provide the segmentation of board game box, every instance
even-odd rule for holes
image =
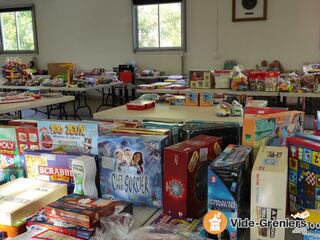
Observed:
[[[207,198],[207,169],[212,160],[216,158],[221,152],[222,138],[203,135],[200,135],[183,142],[167,147],[164,151],[163,174],[164,189],[163,190],[163,212],[166,214],[172,214],[181,218],[199,218],[206,212]]]
[[[144,121],[142,125],[144,128],[153,129],[168,129],[170,130],[171,142],[174,144],[178,143],[180,139],[179,138],[179,131],[181,127],[183,124],[172,123],[160,122],[148,121]]]
[[[117,201],[115,201],[104,199],[93,198],[83,195],[71,194],[61,198],[56,201],[49,204],[44,208],[44,213],[48,218],[53,219],[57,219],[65,222],[83,227],[89,228],[98,223],[101,218],[108,216],[118,211],[117,206]]]
[[[214,93],[210,92],[203,92],[205,93],[200,93],[199,96],[199,106],[208,107],[212,107],[214,104]]]
[[[239,124],[227,123],[215,123],[195,122],[188,122],[181,128],[180,133],[180,139],[183,141],[202,134],[207,135],[219,137],[223,137],[223,148],[224,148],[229,144],[239,144],[241,139],[241,129]]]
[[[25,165],[25,169],[27,178],[55,182],[60,183],[67,184],[68,188],[68,193],[72,193],[74,189],[74,182],[71,164],[73,159],[82,155],[79,153],[68,153],[47,151],[41,150],[43,151],[30,151],[24,152]]]
[[[229,145],[210,165],[208,169],[208,211],[217,210],[223,212],[227,219],[236,218],[240,218],[244,219],[250,217],[250,188],[252,164],[251,151],[252,153],[252,147],[247,146]],[[239,240],[244,233],[244,229],[233,228],[229,221],[226,230],[220,235],[221,239],[230,239]]]
[[[286,218],[286,205],[287,201],[286,197],[288,177],[288,149],[285,147],[261,146],[259,150],[252,172],[251,185],[251,220],[258,222],[263,218],[270,220],[282,220]],[[267,228],[255,227],[250,229],[250,240],[262,240],[285,239],[285,228],[272,228],[274,227]]]
[[[269,114],[257,114],[249,115],[245,114],[243,122],[242,145],[253,146],[253,156],[256,156],[260,146],[286,146],[286,138],[300,132],[303,132],[304,122],[304,113],[299,111],[284,111],[286,112],[281,112]]]
[[[289,200],[290,212],[294,213],[308,209],[320,209],[320,160],[319,162],[320,154],[320,137],[311,135],[300,134],[296,136],[287,138],[287,145],[289,149],[289,178],[288,176],[289,184]]]
[[[98,122],[83,121],[79,122],[73,121],[46,121],[38,121],[38,128],[40,144],[40,150],[50,150],[66,152],[78,152],[97,155]]]
[[[44,208],[36,214],[30,217],[25,221],[28,227],[35,225],[41,226],[46,228],[66,235],[75,237],[83,239],[90,239],[94,234],[97,227],[99,227],[99,222],[93,226],[88,228],[79,226],[75,224],[68,223],[60,219],[56,218],[48,218],[45,214]],[[121,201],[114,201],[115,211],[111,214],[126,213],[133,214],[133,209],[132,204]]]
[[[162,156],[164,147],[168,146],[170,139],[166,136],[128,135],[119,135],[115,134],[99,138],[99,153],[100,185],[102,197],[115,200],[123,200],[131,202],[135,205],[154,207],[162,207]]]

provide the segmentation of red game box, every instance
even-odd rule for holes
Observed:
[[[212,160],[213,160],[221,153],[222,138],[203,135],[198,136],[175,145],[165,148],[164,152],[163,175],[164,179],[163,192],[163,212],[166,214],[171,214],[185,218],[198,218],[206,211],[207,199],[207,169]]]
[[[153,101],[134,101],[126,104],[128,110],[144,110],[152,108],[156,107],[155,106],[155,102]]]
[[[95,224],[103,217],[109,216],[115,212],[116,202],[111,200],[91,198],[87,196],[84,196],[75,194],[71,194],[61,198],[54,202],[48,205],[44,209],[44,214],[49,218],[53,219],[57,219],[65,222],[83,227],[89,228]]]

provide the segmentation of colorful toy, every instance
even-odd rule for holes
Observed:
[[[290,211],[293,213],[307,209],[320,209],[320,166],[319,162],[320,152],[320,137],[311,135],[299,134],[296,136],[287,138],[287,145],[289,149],[289,197]]]
[[[125,200],[136,205],[152,207],[162,207],[162,154],[163,148],[169,144],[169,138],[165,136],[152,136],[142,135],[138,136],[130,135],[121,135],[115,134],[99,138],[99,152],[100,184],[101,194],[103,198],[121,200]]]
[[[247,76],[243,73],[243,67],[239,65],[235,66],[231,74],[231,89],[237,91],[247,91],[249,88],[249,84]]]
[[[83,121],[79,122],[65,121],[38,121],[38,128],[40,143],[40,150],[51,150],[65,152],[79,152],[89,154],[98,154],[97,148],[98,126],[98,122],[89,122]]]
[[[252,166],[251,152],[252,148],[248,146],[243,146],[229,145],[211,164],[208,169],[208,211],[215,210],[222,211],[229,221],[226,230],[220,234],[222,236],[215,236],[219,239],[231,239],[238,240],[244,235],[244,229],[238,229],[231,226],[230,221],[231,218],[243,218],[241,219],[249,218],[250,214],[250,182]]]
[[[170,215],[172,214],[181,218],[199,218],[205,213],[207,197],[207,183],[206,178],[208,165],[210,164],[211,160],[216,158],[221,153],[222,138],[214,137],[204,135],[201,135],[169,147],[165,148],[164,152],[163,175],[164,188],[163,193],[163,212]]]
[[[258,107],[256,110],[256,114],[244,114],[243,124],[242,143],[243,145],[252,146],[254,150],[253,151],[254,158],[258,151],[260,146],[286,146],[286,137],[292,136],[299,132],[303,132],[304,122],[304,113],[299,111],[285,111],[281,109],[274,109],[281,112],[267,114],[263,114],[264,108],[261,108],[261,112]],[[253,111],[255,108],[249,108],[245,111]]]

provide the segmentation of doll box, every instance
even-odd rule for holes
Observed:
[[[290,212],[294,213],[307,209],[320,209],[320,163],[319,159],[320,155],[320,137],[310,135],[300,134],[296,136],[287,138],[287,145],[289,149],[289,175],[288,179],[289,199]]]
[[[115,200],[124,200],[128,202],[133,202],[134,205],[160,208],[162,205],[162,156],[164,147],[168,146],[170,140],[167,136],[129,135],[121,135],[115,134],[99,138],[99,160],[100,182],[101,195],[104,198]]]
[[[83,121],[79,122],[73,121],[38,121],[38,128],[40,144],[40,150],[50,150],[66,152],[79,152],[89,154],[97,154],[98,122]]]
[[[236,218],[240,218],[244,219],[250,217],[250,184],[252,165],[252,161],[251,156],[252,148],[248,146],[229,145],[210,165],[208,169],[208,211],[214,210],[218,210],[223,212],[227,219]],[[244,233],[244,229],[240,229],[234,228],[228,223],[226,230],[221,235],[222,240],[226,236],[233,236],[233,240],[239,240]]]
[[[286,204],[287,200],[286,197],[288,177],[288,149],[284,147],[261,146],[253,167],[251,181],[251,220],[258,222],[264,217],[270,220],[282,220],[286,218]],[[278,229],[274,228],[259,228],[255,227],[250,229],[251,239],[254,240],[262,240],[285,239],[285,229],[281,228]]]
[[[208,164],[220,154],[222,143],[222,138],[203,135],[198,136],[193,138],[169,147],[165,148],[164,152],[163,175],[164,180],[163,199],[163,210],[165,214],[174,215],[184,218],[199,218],[206,212],[207,190],[207,181],[206,179]]]

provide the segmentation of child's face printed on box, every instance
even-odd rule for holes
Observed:
[[[132,158],[132,151],[129,149],[124,149],[124,158],[127,160],[131,160]]]
[[[141,155],[140,153],[135,153],[132,160],[132,164],[136,166],[138,166],[142,156]]]
[[[123,152],[119,150],[115,152],[115,159],[118,161],[122,162],[124,160],[123,157]]]

